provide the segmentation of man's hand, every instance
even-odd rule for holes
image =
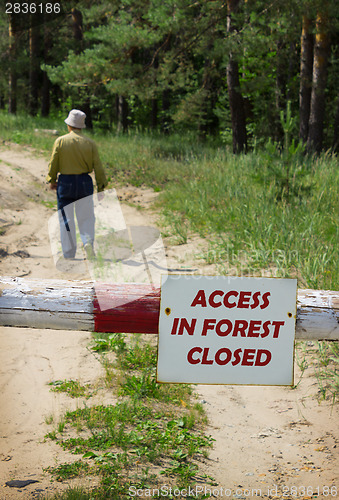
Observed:
[[[51,182],[50,185],[50,189],[52,190],[56,190],[57,188],[57,182]]]

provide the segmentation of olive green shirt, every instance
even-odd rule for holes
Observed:
[[[93,140],[84,136],[79,132],[74,130],[69,133],[60,137],[55,141],[49,165],[49,170],[47,178],[48,183],[56,183],[58,173],[63,174],[72,175],[77,174],[90,173],[94,171],[98,192],[103,191],[107,184],[106,176],[101,162],[99,156],[97,146]]]

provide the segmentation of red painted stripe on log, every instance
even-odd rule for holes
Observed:
[[[157,334],[160,309],[160,289],[152,287],[151,285],[123,284],[124,285],[96,283],[94,286],[95,293],[93,303],[93,308],[95,327],[95,331],[108,333],[119,332],[142,333],[148,333]]]

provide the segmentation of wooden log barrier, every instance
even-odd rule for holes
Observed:
[[[160,289],[144,284],[104,284],[85,281],[48,280],[6,277],[0,277],[0,326],[74,330],[99,332],[158,333],[158,322],[160,307]],[[329,340],[339,340],[339,293],[333,291],[311,290],[298,290],[296,332],[296,339]]]

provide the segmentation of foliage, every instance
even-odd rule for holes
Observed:
[[[334,404],[338,404],[339,392],[339,341],[318,341],[315,343],[310,341],[308,342],[297,342],[296,347],[296,357],[298,365],[301,371],[301,375],[297,385],[299,384],[306,370],[311,371],[316,378],[318,383],[318,393],[317,395],[319,402],[326,400]]]
[[[209,247],[202,255],[208,262],[216,264],[218,272],[226,274],[297,277],[299,288],[320,288],[337,290],[339,281],[337,252],[338,230],[338,161],[336,157],[327,155],[317,159],[303,157],[301,175],[297,176],[299,165],[297,158],[293,160],[295,174],[291,181],[288,196],[285,190],[284,174],[277,178],[277,171],[284,168],[282,157],[276,152],[274,167],[265,152],[236,157],[219,152],[212,160],[194,159],[182,172],[185,182],[172,183],[160,196],[168,226],[167,233],[176,231],[171,222],[173,213],[178,214],[189,223],[190,228],[208,239]],[[260,172],[261,183],[253,182]]]
[[[148,488],[159,488],[163,483],[163,476],[179,487],[194,485],[198,471],[197,458],[206,456],[207,450],[212,445],[212,438],[201,433],[204,420],[201,406],[191,402],[191,390],[189,386],[158,384],[155,380],[155,346],[144,340],[138,335],[127,336],[122,334],[94,334],[92,349],[101,354],[106,373],[105,385],[112,391],[121,395],[115,404],[85,406],[66,413],[60,425],[46,436],[73,454],[82,455],[82,458],[69,463],[64,463],[45,469],[60,481],[83,476],[94,476],[99,479],[99,485],[90,492],[73,489],[54,498],[74,498],[75,492],[79,493],[79,498],[128,498],[129,487]],[[155,470],[159,470],[158,474],[149,472],[151,467]],[[63,386],[75,385],[70,381]],[[209,483],[212,478],[206,478]]]
[[[339,342],[317,342],[318,353],[315,372],[318,380],[319,390],[319,400],[330,399],[333,403],[338,402],[339,394]]]
[[[44,97],[43,79],[47,72],[50,82],[50,114],[61,117],[72,106],[88,111],[94,127],[109,130],[120,129],[121,111],[117,103],[122,96],[125,100],[127,120],[130,126],[146,129],[153,127],[166,132],[192,130],[201,137],[220,135],[229,143],[230,114],[226,70],[230,53],[236,55],[239,67],[240,89],[245,101],[247,127],[252,145],[266,143],[269,137],[273,143],[281,143],[284,138],[280,115],[290,101],[293,115],[297,117],[299,105],[300,38],[302,17],[306,14],[314,21],[318,9],[323,8],[317,0],[309,0],[266,3],[261,0],[252,0],[242,3],[238,14],[233,14],[236,31],[227,32],[227,2],[216,0],[212,2],[179,0],[102,0],[95,2],[88,0],[64,0],[61,15],[49,17],[39,28],[40,50],[36,55],[40,62],[38,92],[41,103]],[[16,44],[16,59],[8,64],[10,53],[8,27],[10,19],[2,6],[0,12],[1,51],[0,104],[4,108],[9,96],[8,80],[11,69],[16,69],[18,109],[26,112],[31,83],[30,24],[35,16],[16,17],[19,28]],[[329,37],[333,45],[329,60],[326,102],[325,148],[331,147],[335,139],[335,113],[337,61],[337,36],[338,20],[334,0],[326,1]],[[81,39],[75,39],[72,8],[82,13]],[[294,144],[298,143],[298,126],[293,129]]]
[[[258,153],[261,160],[260,167],[258,163],[254,177],[254,179],[264,186],[270,182],[275,185],[276,191],[275,198],[280,201],[283,200],[289,202],[294,199],[309,194],[312,187],[306,166],[304,145],[300,142],[296,144],[294,139],[291,140],[296,125],[296,121],[291,112],[291,104],[288,100],[286,112],[281,111],[280,116],[280,120],[284,135],[283,147],[269,139],[267,143]]]
[[[85,396],[89,397],[91,387],[87,386],[82,386],[78,381],[74,380],[57,380],[50,383],[52,387],[51,390],[54,392],[63,392],[67,393],[70,397],[75,398],[83,397]]]

